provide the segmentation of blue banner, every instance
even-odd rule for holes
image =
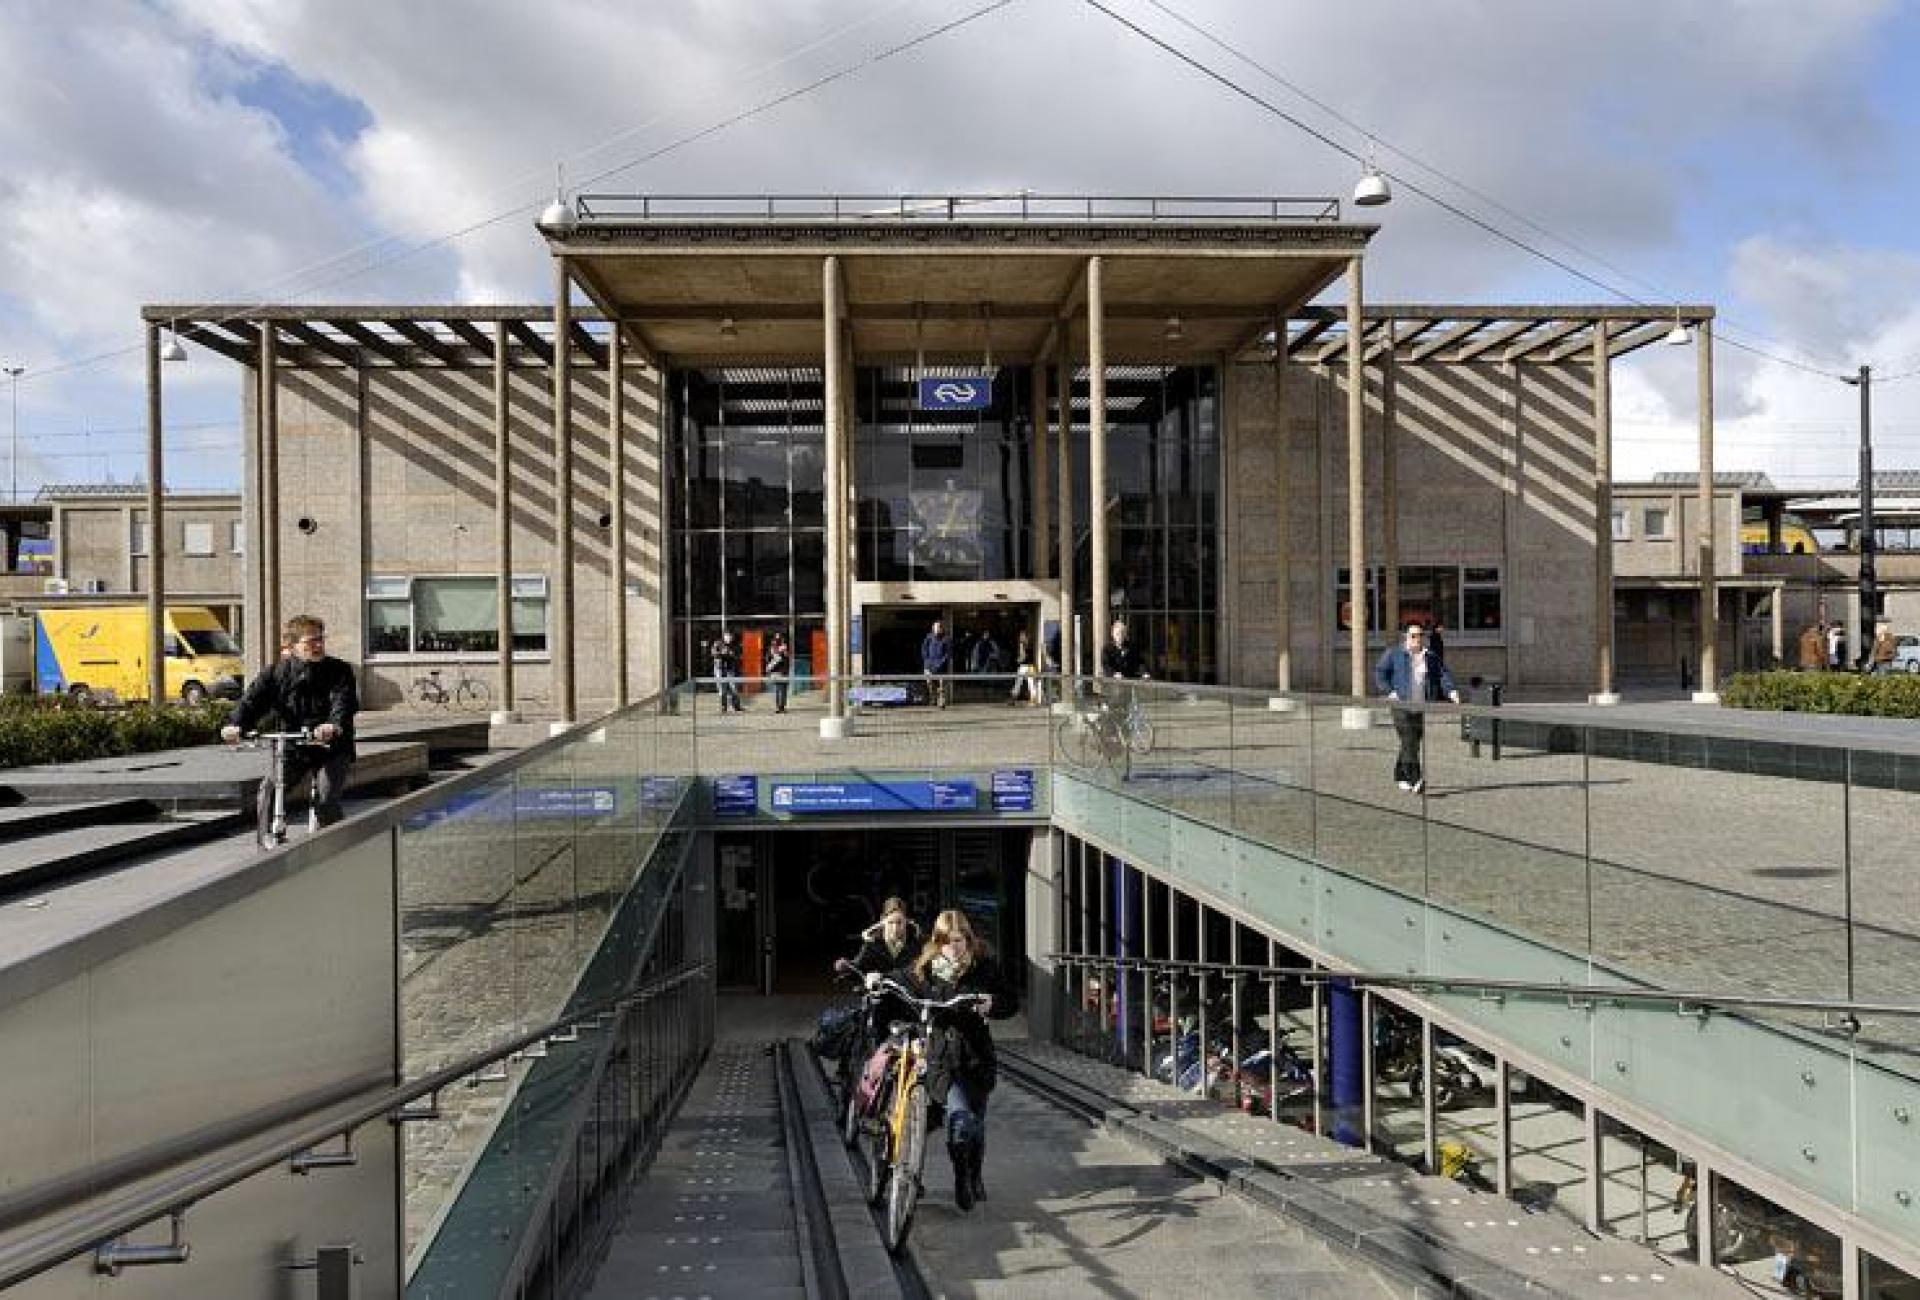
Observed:
[[[924,781],[775,783],[771,788],[770,807],[776,813],[917,812],[972,811],[978,807],[978,789],[972,780]]]
[[[712,784],[713,811],[716,818],[750,817],[758,814],[758,777],[753,775],[721,775],[714,778]]]
[[[990,376],[980,375],[955,378],[923,378],[918,382],[917,409],[931,411],[958,410],[982,410],[990,406],[992,401],[992,380]]]
[[[1034,775],[1031,769],[993,771],[990,786],[993,810],[997,812],[1031,812],[1034,808]]]

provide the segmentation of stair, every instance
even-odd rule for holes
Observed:
[[[246,824],[249,818],[234,812],[194,812],[163,816],[141,800],[115,800],[96,810],[96,820],[75,822],[61,819],[42,820],[37,831],[21,829],[35,825],[24,813],[74,813],[91,805],[24,806],[5,809],[5,822],[0,824],[0,839],[7,843],[0,857],[0,898],[48,886],[80,874],[125,861],[221,837]],[[126,820],[135,813],[123,805],[144,805],[146,820]]]

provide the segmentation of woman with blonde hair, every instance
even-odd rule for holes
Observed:
[[[997,1059],[987,1018],[1003,1019],[1014,1014],[1017,1003],[991,956],[962,911],[951,909],[939,913],[926,945],[910,970],[920,995],[933,1000],[948,1000],[971,993],[982,996],[986,1010],[957,1009],[939,1014],[929,1048],[929,1097],[945,1106],[949,1154],[954,1167],[956,1204],[965,1212],[986,1195],[982,1176],[985,1142],[984,1119],[988,1098],[997,1081]]]

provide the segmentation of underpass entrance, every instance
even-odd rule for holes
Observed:
[[[901,896],[924,936],[939,911],[951,907],[964,911],[1010,977],[1016,980],[1025,961],[1023,879],[1032,833],[1029,828],[943,826],[919,828],[840,828],[716,833],[715,848],[718,883],[717,935],[723,986],[769,994],[829,993],[833,960],[857,952],[861,930],[875,920],[886,897]]]

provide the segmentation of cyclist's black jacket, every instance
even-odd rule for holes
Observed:
[[[1130,640],[1125,646],[1116,646],[1110,640],[1102,650],[1101,669],[1103,675],[1130,678],[1138,678],[1144,675],[1145,668],[1144,659]]]
[[[930,1053],[928,1084],[931,1101],[944,1103],[951,1083],[956,1081],[980,1098],[992,1090],[997,1080],[997,1058],[987,1019],[1005,1019],[1015,1014],[1019,1003],[1013,989],[1002,981],[998,965],[990,956],[973,963],[956,981],[945,981],[929,977],[910,981],[920,995],[932,1000],[947,1000],[963,993],[986,993],[994,999],[987,1018],[970,1009],[936,1013]]]
[[[852,965],[864,975],[868,973],[891,974],[909,963],[917,953],[913,940],[916,927],[910,925],[908,935],[897,954],[889,950],[883,936],[874,936],[865,939],[858,953],[852,960]]]
[[[249,683],[231,715],[230,723],[244,731],[255,730],[269,714],[279,717],[281,729],[294,730],[332,722],[340,733],[327,747],[331,757],[355,758],[354,717],[358,710],[357,689],[353,669],[344,661],[327,655],[310,664],[294,656],[283,656]]]

